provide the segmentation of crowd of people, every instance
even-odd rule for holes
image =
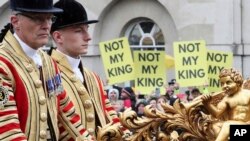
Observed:
[[[126,109],[130,108],[135,111],[136,111],[137,115],[140,117],[144,115],[144,107],[150,104],[152,108],[155,108],[161,111],[163,111],[162,104],[168,104],[172,106],[177,99],[181,102],[189,102],[199,96],[206,91],[203,90],[203,88],[206,89],[206,87],[198,88],[200,87],[189,87],[184,93],[180,92],[178,83],[173,79],[172,79],[165,88],[165,94],[159,95],[157,92],[157,87],[152,93],[148,94],[140,94],[135,88],[131,87],[124,87],[114,86],[111,88],[106,90],[108,94],[108,97],[112,105],[116,111],[117,113],[122,112]]]

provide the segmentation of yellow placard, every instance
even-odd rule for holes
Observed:
[[[164,87],[166,80],[166,76],[165,57],[165,52],[163,51],[135,51],[133,52],[134,56],[135,74],[135,89],[141,93],[142,94],[150,94],[154,91],[159,94],[159,93],[163,94],[165,92]],[[158,91],[160,88],[160,92]]]
[[[134,70],[133,61],[129,44],[127,38],[123,37],[124,38],[120,38],[108,41],[102,42],[99,43],[100,49],[101,54],[104,66],[105,72],[106,75],[108,80],[108,84],[112,85],[113,84],[125,82],[130,80],[134,79]]]
[[[207,71],[206,50],[205,43],[204,39],[199,41],[192,41],[174,42],[174,46],[175,66],[176,81],[179,83],[181,87],[196,86],[204,85],[207,81]]]
[[[230,68],[232,67],[233,57],[233,53],[229,52],[217,51],[212,50],[208,50],[207,53],[208,72],[208,88],[209,92],[217,92],[221,90],[219,79],[219,75],[222,69],[226,68]]]

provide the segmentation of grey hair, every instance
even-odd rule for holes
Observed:
[[[117,101],[119,97],[119,91],[117,89],[113,88],[109,89],[108,93],[108,97],[110,100],[110,96],[111,92],[115,92],[115,93],[117,97],[116,96],[117,100],[116,98]]]

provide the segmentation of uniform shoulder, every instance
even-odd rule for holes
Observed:
[[[11,80],[13,78],[12,73],[12,71],[15,71],[15,68],[10,60],[11,60],[11,59],[7,57],[7,59],[5,54],[3,54],[3,53],[0,48],[0,70],[1,68],[0,75],[1,73],[0,78],[1,79],[9,79]]]
[[[83,67],[84,74],[85,73],[91,75],[95,75],[95,73],[91,70],[85,67]]]

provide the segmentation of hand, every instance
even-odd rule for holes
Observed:
[[[211,101],[212,97],[212,94],[203,94],[203,96],[201,98],[203,103],[207,103]]]

